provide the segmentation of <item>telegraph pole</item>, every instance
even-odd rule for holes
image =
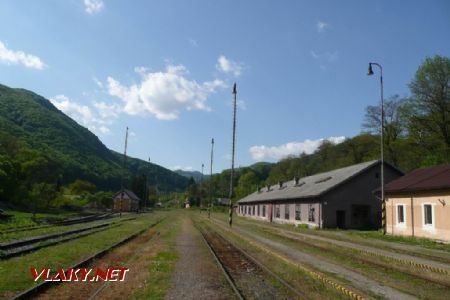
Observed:
[[[201,213],[201,208],[203,204],[202,201],[203,203],[203,185],[204,169],[204,164],[202,163],[201,167],[201,171],[200,188],[200,192],[201,202],[199,203],[200,207],[200,211]]]
[[[214,142],[214,138],[212,138],[211,143],[211,154],[210,171],[210,175],[209,192],[209,201],[208,214],[208,218],[210,218],[210,213],[212,202],[212,177],[213,159]]]
[[[122,215],[122,207],[124,192],[124,183],[126,171],[126,157],[127,147],[128,131],[128,127],[126,127],[125,144],[123,160],[123,171],[121,183],[121,191],[120,202],[119,213],[119,217],[123,216]]]
[[[234,166],[235,148],[235,144],[236,122],[236,101],[237,95],[236,82],[233,87],[232,95],[233,94],[234,95],[233,110],[233,124],[232,143],[232,147],[231,168],[230,182],[229,197],[229,202],[230,200],[229,209],[229,226],[232,227],[233,204],[232,202],[233,188]]]

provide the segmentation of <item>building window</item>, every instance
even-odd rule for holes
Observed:
[[[285,218],[287,221],[290,217],[290,213],[289,208],[290,210],[290,206],[289,204],[285,204]]]
[[[253,214],[255,217],[256,213],[256,205],[254,205],[253,208]]]
[[[295,204],[295,220],[301,220],[301,205],[299,204]]]
[[[275,218],[280,218],[280,205],[278,204],[279,205],[275,205]]]
[[[315,222],[315,209],[312,204],[309,204],[309,208],[308,219],[309,222]]]
[[[257,216],[260,216],[260,205],[257,205]]]
[[[403,205],[397,205],[397,225],[405,225],[405,206]]]
[[[433,209],[431,204],[424,204],[423,207],[424,221],[424,225],[427,226],[434,226],[433,217]]]
[[[264,205],[262,205],[262,216],[265,217],[266,215],[265,210],[266,206]]]

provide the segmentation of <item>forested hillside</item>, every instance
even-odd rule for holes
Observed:
[[[51,189],[57,189],[78,179],[86,180],[96,185],[99,190],[116,190],[120,189],[122,174],[129,184],[132,176],[146,175],[150,184],[158,183],[160,189],[182,191],[187,185],[188,179],[157,165],[133,158],[127,158],[127,170],[123,170],[123,155],[110,150],[92,133],[58,110],[46,99],[32,92],[21,89],[13,89],[0,84],[0,201],[26,202],[34,188],[38,194],[48,194]]]

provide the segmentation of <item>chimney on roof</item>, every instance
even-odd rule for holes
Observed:
[[[258,186],[257,188],[257,192],[260,193],[261,192],[261,188]]]
[[[267,185],[267,191],[270,191],[270,185]]]
[[[295,185],[298,185],[299,183],[299,178],[296,176],[294,177]]]
[[[283,183],[284,182],[280,181],[279,181],[278,185],[279,183],[279,188],[282,188],[283,187]]]

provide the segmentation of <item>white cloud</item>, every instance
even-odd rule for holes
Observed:
[[[329,62],[334,62],[338,60],[339,56],[339,55],[338,51],[318,53],[312,50],[310,52],[311,56],[315,59],[324,61]]]
[[[25,53],[22,51],[16,51],[8,49],[6,45],[0,41],[0,62],[8,64],[21,64],[28,68],[32,68],[40,70],[44,69],[46,66],[42,60],[37,56]]]
[[[183,166],[177,165],[170,168],[173,171],[179,170],[186,171],[194,171],[194,168],[190,166]]]
[[[234,75],[236,77],[240,76],[242,73],[244,68],[244,64],[242,63],[236,62],[226,58],[224,55],[220,55],[217,62],[216,68],[221,72]]]
[[[92,15],[93,14],[99,13],[104,7],[104,2],[101,0],[84,0],[85,10],[87,13]]]
[[[80,104],[63,95],[58,95],[50,99],[51,103],[74,120],[81,125],[86,127],[94,133],[104,135],[110,133],[110,129],[106,126],[112,123],[112,121],[118,117],[118,113],[115,113],[118,108],[115,104],[109,105],[103,102],[93,104],[97,111],[93,111],[89,106]]]
[[[191,45],[191,46],[195,47],[199,47],[199,46],[198,42],[194,39],[193,38],[189,38],[188,40]]]
[[[330,26],[329,24],[319,20],[316,25],[317,31],[320,33],[322,33],[326,31]]]
[[[117,119],[120,114],[122,110],[122,109],[119,105],[115,103],[111,104],[108,104],[104,102],[94,102],[94,106],[97,110],[101,118],[106,119],[110,118]]]
[[[210,94],[214,93],[217,89],[226,87],[225,83],[221,80],[216,80],[200,83],[187,78],[189,72],[183,65],[168,65],[165,71],[161,72],[153,72],[140,68],[137,70],[141,76],[141,82],[137,84],[133,84],[129,86],[124,86],[118,81],[111,77],[107,77],[108,85],[108,91],[110,95],[118,97],[124,102],[124,106],[123,110],[130,115],[144,115],[149,113],[155,115],[156,119],[167,120],[173,120],[178,118],[182,110],[210,110],[206,103]]]
[[[95,84],[101,89],[103,88],[103,83],[96,77],[94,77],[92,78]]]
[[[310,53],[313,58],[318,59],[319,57],[319,53],[318,55],[315,51],[311,50]]]
[[[310,154],[314,152],[320,145],[324,140],[330,141],[336,144],[343,142],[345,139],[344,135],[339,137],[330,137],[326,139],[322,138],[314,140],[307,139],[301,142],[291,142],[277,146],[252,146],[249,151],[253,159],[257,161],[261,161],[267,159],[272,159],[279,160],[290,155],[298,155],[302,153]]]

